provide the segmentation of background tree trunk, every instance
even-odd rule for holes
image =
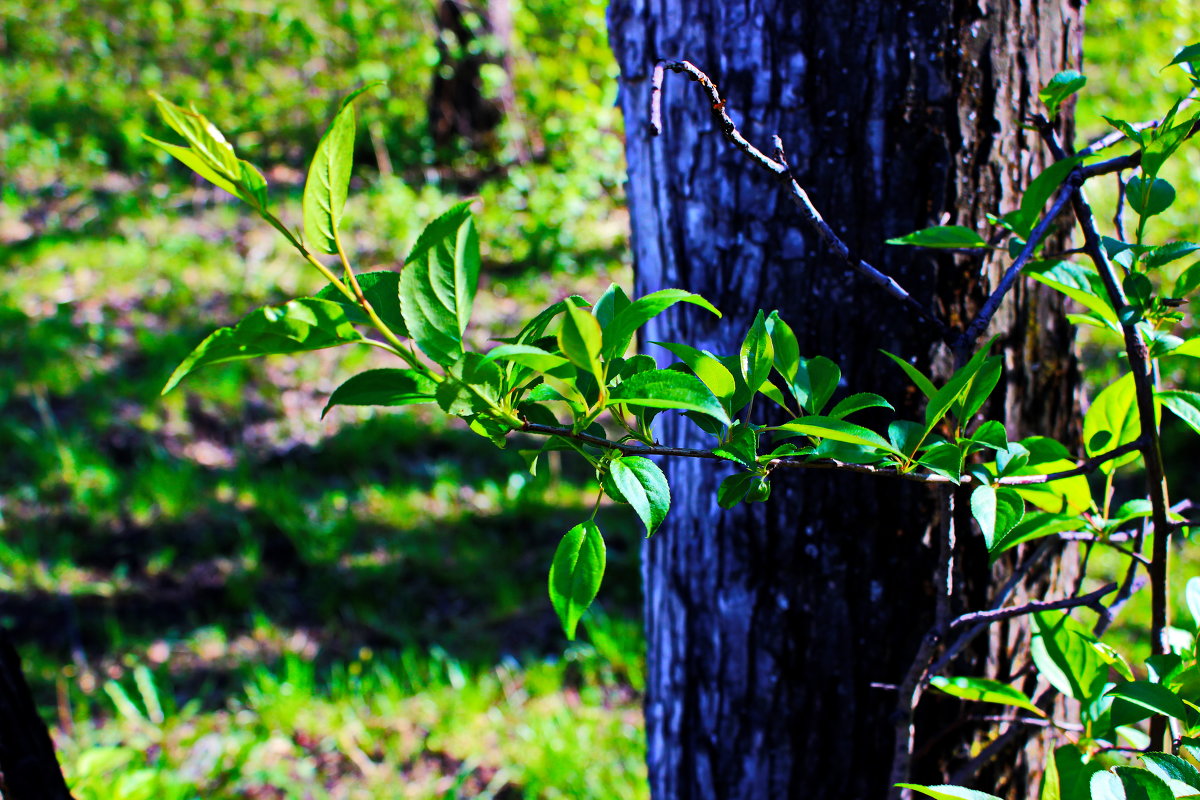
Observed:
[[[686,307],[658,319],[644,337],[733,353],[755,310],[778,308],[800,336],[803,356],[826,355],[841,364],[848,391],[879,391],[913,419],[921,406],[902,373],[878,352],[886,348],[944,376],[952,365],[935,332],[844,268],[803,224],[784,191],[723,138],[699,88],[681,76],[667,74],[663,100],[664,136],[647,134],[651,69],[659,58],[687,58],[715,79],[742,134],[765,150],[778,132],[800,183],[851,248],[888,273],[957,328],[968,322],[1002,265],[883,246],[884,239],[942,222],[979,226],[986,212],[1016,208],[1018,191],[1046,162],[1034,133],[1019,129],[1021,118],[1037,110],[1036,90],[1056,72],[1079,62],[1081,22],[1077,4],[1057,1],[953,3],[870,0],[845,6],[812,0],[656,0],[612,0],[609,33],[621,70],[622,105],[626,120],[630,207],[638,294],[672,285],[703,293],[727,314],[719,323]],[[873,685],[898,683],[933,617],[933,496],[921,487],[858,476],[796,473],[775,477],[770,503],[723,512],[716,507],[715,487],[729,471],[681,458],[666,464],[676,501],[666,525],[646,546],[644,567],[649,670],[646,715],[652,795],[660,800],[764,798],[879,798],[887,793],[896,693]],[[1005,420],[1011,439],[1036,432],[1068,439],[1075,403],[1075,367],[1059,300],[1023,286],[1015,291],[992,326],[1007,363],[991,414]],[[963,604],[982,604],[989,575],[982,542],[969,541],[965,551]],[[914,778],[936,782],[955,746],[979,732],[961,728],[931,745]],[[661,439],[676,445],[696,438],[689,423],[677,419],[664,422]],[[917,737],[944,730],[931,697]],[[994,651],[990,671],[1004,676],[1005,653]],[[993,649],[1012,642],[1016,630],[996,634]],[[887,425],[883,414],[867,424]]]
[[[4,632],[0,630],[0,796],[8,800],[73,800],[64,780],[47,727],[38,714],[32,694],[21,670],[20,658]]]

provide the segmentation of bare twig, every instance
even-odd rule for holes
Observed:
[[[853,254],[850,249],[825,221],[805,191],[796,180],[783,156],[782,142],[777,135],[773,137],[773,145],[777,158],[771,158],[745,139],[725,110],[725,103],[715,85],[707,75],[688,61],[659,61],[653,70],[651,87],[650,132],[656,136],[662,133],[661,100],[661,88],[666,70],[685,75],[702,86],[709,96],[713,115],[726,137],[755,162],[781,180],[790,183],[791,197],[808,223],[826,244],[852,269],[865,277],[891,297],[903,303],[936,328],[944,336],[947,330],[945,324],[892,278]]]
[[[1102,614],[1100,598],[1117,590],[1119,585],[1114,582],[1088,594],[1056,601],[1034,601],[1020,606],[968,613],[955,618],[950,624],[950,630],[982,622],[987,624],[1044,611],[1068,609],[1084,606],[1090,607]]]

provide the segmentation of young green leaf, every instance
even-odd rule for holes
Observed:
[[[1064,694],[1086,704],[1099,697],[1104,689],[1108,669],[1092,645],[1094,637],[1068,615],[1048,612],[1038,612],[1032,615],[1033,631],[1031,655],[1040,673],[1057,689]]]
[[[1149,771],[1129,766],[1115,766],[1112,772],[1098,771],[1092,775],[1089,786],[1090,800],[1175,800],[1175,795],[1167,784]]]
[[[1086,76],[1074,70],[1068,70],[1057,73],[1039,92],[1038,97],[1047,108],[1050,118],[1056,116],[1061,105],[1072,95],[1080,90],[1087,82]]]
[[[489,351],[484,357],[484,361],[497,361],[514,363],[540,371],[546,371],[558,368],[568,363],[567,359],[560,355],[552,353],[531,345],[510,344],[498,346]]]
[[[1135,385],[1132,373],[1128,373],[1101,391],[1084,416],[1083,437],[1086,452],[1090,456],[1094,456],[1136,440],[1140,435],[1140,420],[1135,398]],[[1107,461],[1099,467],[1107,475],[1121,466],[1137,459],[1137,452]]]
[[[688,410],[706,414],[726,425],[730,425],[731,421],[725,410],[709,388],[696,376],[672,370],[649,370],[637,374],[617,385],[611,392],[608,405],[622,403],[654,408]]]
[[[795,377],[789,389],[799,404],[811,414],[820,414],[835,392],[840,381],[841,371],[836,363],[822,356],[818,356],[808,359],[800,358]]]
[[[1160,390],[1155,394],[1158,400],[1196,432],[1200,434],[1200,393],[1181,390]]]
[[[713,450],[714,454],[735,462],[747,468],[751,468],[756,465],[758,458],[758,444],[759,434],[755,428],[738,422],[730,430],[726,441],[721,445]]]
[[[779,316],[778,311],[773,311],[766,319],[767,330],[771,339],[774,356],[774,367],[789,385],[793,382],[799,367],[800,355],[798,341],[791,327]]]
[[[436,386],[435,397],[441,409],[448,414],[464,417],[483,412],[494,411],[504,390],[504,379],[501,371],[494,361],[489,361],[477,353],[468,352],[446,368],[444,379]]]
[[[597,595],[605,568],[606,552],[602,535],[593,521],[589,520],[576,526],[566,533],[556,549],[549,575],[549,593],[552,604],[558,616],[568,639],[574,640],[578,622]]]
[[[994,795],[960,786],[944,785],[930,786],[908,783],[896,783],[895,787],[911,789],[938,800],[1002,800]]]
[[[218,128],[195,109],[187,110],[167,100],[156,92],[150,91],[162,119],[189,143],[194,153],[214,171],[233,182],[240,182],[242,175],[238,160],[233,149]]]
[[[627,501],[646,527],[647,537],[653,535],[665,517],[670,508],[670,491],[665,475],[653,462],[646,458],[635,456],[627,456],[611,460],[609,467],[613,482],[620,495],[617,499]]]
[[[455,206],[425,228],[409,256],[400,277],[400,301],[406,329],[424,353],[437,363],[447,367],[463,354],[462,337],[470,320],[480,269],[479,243],[469,209],[470,200]]]
[[[1073,157],[1058,161],[1050,165],[1031,181],[1022,198],[1019,211],[1006,215],[1012,225],[1013,230],[1023,239],[1027,239],[1031,236],[1045,205],[1082,158]]]
[[[247,202],[250,202],[243,194],[242,190],[229,179],[218,172],[212,167],[193,149],[165,142],[143,134],[143,138],[171,155],[200,176],[232,195]]]
[[[1148,217],[1160,214],[1168,208],[1174,201],[1176,194],[1172,185],[1164,179],[1135,176],[1130,178],[1126,185],[1126,197],[1130,207],[1142,217]]]
[[[742,376],[748,388],[753,392],[757,392],[770,375],[774,360],[774,354],[771,339],[768,333],[764,313],[759,310],[744,340],[740,350],[739,361]]]
[[[1200,770],[1182,758],[1168,753],[1149,752],[1141,754],[1142,761],[1146,764],[1147,769],[1165,781],[1176,781],[1193,790],[1190,794],[1200,794]]]
[[[603,373],[600,357],[602,334],[601,327],[596,317],[572,305],[568,305],[558,336],[559,350],[576,366],[601,380]]]
[[[398,337],[407,338],[409,334],[405,325],[400,305],[399,290],[400,274],[389,270],[379,270],[358,275],[357,279],[364,296],[383,323]],[[313,296],[319,299],[327,300],[345,305],[347,315],[352,321],[362,324],[371,324],[370,318],[357,302],[351,300],[330,283]]]
[[[203,366],[273,354],[285,354],[322,349],[348,343],[365,341],[346,315],[344,306],[329,301],[312,298],[300,298],[279,306],[269,306],[254,311],[234,326],[219,329],[208,337],[175,369],[162,390],[163,395],[169,392],[186,376]]]
[[[1154,248],[1145,256],[1144,260],[1147,268],[1157,268],[1189,255],[1200,249],[1200,243],[1184,241],[1177,241],[1168,243]]]
[[[739,472],[725,478],[718,487],[717,498],[719,507],[725,509],[731,509],[746,498],[757,476],[751,473]]]
[[[612,323],[617,315],[631,304],[631,300],[621,287],[613,282],[596,303],[591,311],[602,328],[606,327]]]
[[[623,355],[628,348],[636,331],[649,320],[676,303],[685,302],[700,306],[720,317],[720,312],[700,295],[677,289],[664,289],[637,299],[615,315],[611,324],[603,330],[602,357],[607,360]]]
[[[670,352],[682,361],[713,393],[718,398],[724,400],[731,398],[737,388],[733,374],[712,354],[707,351],[701,351],[684,344],[660,342],[653,342]]]
[[[829,413],[828,416],[835,419],[842,419],[851,414],[864,409],[875,407],[884,408],[894,411],[893,406],[880,396],[872,393],[857,393],[846,397],[837,403]]]
[[[842,420],[814,415],[803,417],[770,429],[790,435],[805,435],[863,446],[896,455],[901,455],[891,444],[878,434],[866,428]]]
[[[1107,293],[1099,276],[1093,269],[1065,261],[1035,261],[1026,265],[1024,272],[1035,280],[1068,296],[1109,323],[1108,327],[1119,330],[1117,314],[1107,297]]]
[[[903,236],[886,240],[886,244],[897,245],[908,245],[932,248],[986,248],[989,244],[973,230],[964,226],[952,225],[926,228]]]
[[[1177,65],[1200,62],[1200,41],[1184,47],[1179,51],[1171,62],[1166,67]]]
[[[1081,524],[1079,518],[1040,511],[1023,517],[1009,531],[996,537],[989,549],[993,560],[1005,551],[1022,543],[1036,539],[1078,529]]]
[[[1152,713],[1158,713],[1186,721],[1188,717],[1188,708],[1180,697],[1163,685],[1149,681],[1131,681],[1118,684],[1106,693],[1113,697],[1120,698],[1143,708]]]
[[[370,86],[360,89],[348,97],[320,141],[309,168],[303,194],[304,239],[307,246],[317,252],[331,254],[339,252],[339,223],[347,198],[352,166],[356,123],[352,101]]]
[[[424,374],[415,370],[387,368],[371,370],[353,376],[336,389],[331,395],[322,413],[323,418],[334,405],[367,406],[375,405],[386,406],[397,406],[435,402],[436,385]]]
[[[914,366],[898,356],[886,351],[881,350],[879,351],[900,366],[905,373],[914,384],[927,398],[931,398],[935,395],[937,391],[931,380],[922,373]]]
[[[937,676],[930,679],[930,685],[946,694],[969,700],[1002,704],[1021,708],[1043,717],[1047,716],[1045,712],[1036,706],[1025,693],[1016,688],[995,680],[973,677],[947,677]]]

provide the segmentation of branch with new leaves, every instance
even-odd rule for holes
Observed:
[[[313,295],[259,310],[202,341],[167,380],[166,393],[199,368],[234,360],[352,345],[381,348],[400,364],[354,374],[331,393],[325,411],[337,406],[434,405],[502,448],[514,433],[540,444],[525,452],[533,472],[549,451],[572,451],[594,468],[598,495],[629,506],[651,536],[670,510],[670,487],[655,458],[698,458],[734,466],[717,491],[720,507],[765,501],[782,470],[846,471],[930,484],[944,496],[934,624],[898,689],[893,776],[899,793],[921,792],[937,797],[984,797],[956,788],[909,785],[915,707],[927,688],[969,700],[1006,704],[1040,716],[1053,693],[1032,699],[1019,688],[983,678],[941,674],[986,626],[1021,616],[1032,619],[1031,663],[1055,691],[1079,701],[1082,737],[1053,751],[1061,769],[1089,771],[1091,786],[1159,781],[1167,763],[1186,784],[1192,776],[1163,753],[1143,755],[1146,768],[1114,773],[1091,767],[1093,755],[1120,747],[1119,739],[1160,747],[1168,723],[1176,734],[1200,735],[1200,708],[1190,693],[1200,666],[1172,640],[1166,617],[1168,537],[1188,529],[1170,509],[1157,427],[1163,406],[1200,433],[1200,394],[1159,385],[1158,359],[1200,356],[1200,339],[1185,340],[1171,332],[1182,318],[1178,306],[1200,289],[1200,262],[1185,269],[1166,293],[1163,268],[1200,250],[1191,242],[1148,243],[1147,221],[1171,205],[1175,194],[1159,170],[1196,129],[1200,115],[1177,122],[1182,102],[1153,125],[1109,120],[1137,152],[1096,164],[1087,161],[1115,139],[1068,156],[1049,121],[1086,80],[1074,71],[1057,75],[1039,94],[1048,114],[1037,123],[1056,161],[1030,182],[1017,209],[990,219],[996,229],[986,238],[967,226],[940,226],[889,240],[889,244],[1011,255],[1012,261],[976,316],[962,331],[953,330],[893,279],[855,255],[826,223],[789,168],[779,136],[769,156],[741,136],[712,80],[688,61],[662,61],[652,75],[651,125],[660,134],[663,76],[678,72],[701,84],[724,135],[752,161],[781,180],[805,220],[847,267],[927,322],[958,354],[958,369],[940,386],[901,355],[886,354],[927,400],[920,419],[894,419],[883,429],[862,424],[896,411],[887,399],[871,392],[843,393],[839,365],[821,355],[803,355],[796,335],[779,313],[758,311],[735,353],[715,353],[678,342],[654,343],[676,360],[666,368],[632,348],[645,323],[680,303],[720,316],[707,299],[677,288],[632,298],[614,284],[598,298],[566,297],[533,316],[516,334],[481,352],[471,347],[468,334],[480,268],[479,241],[468,202],[456,205],[425,227],[400,270],[355,271],[340,230],[352,168],[356,102],[369,86],[348,97],[316,149],[304,191],[303,225],[294,231],[271,212],[268,183],[203,115],[155,96],[163,119],[187,144],[150,140],[205,178],[241,199],[282,235],[327,284]],[[1096,395],[1083,421],[1083,456],[1044,435],[1012,441],[1001,422],[979,418],[1003,374],[1002,358],[976,345],[1009,291],[1024,276],[1062,293],[1083,308],[1072,320],[1120,335],[1130,370]],[[1109,545],[1130,560],[1125,581],[1057,599],[1007,607],[1008,596],[1051,544],[1069,537]],[[566,532],[552,559],[548,582],[550,601],[570,639],[599,591],[605,567],[605,543],[593,516]],[[1152,677],[1138,678],[1127,662],[1064,611],[1089,606],[1107,622],[1134,589],[1137,568],[1148,570],[1154,607]],[[955,610],[954,553],[971,520],[993,561],[1041,544],[983,610]],[[1081,188],[1088,179],[1135,167],[1141,172],[1124,183],[1124,199],[1138,218],[1134,241],[1100,237]],[[711,440],[706,448],[679,448],[656,440],[654,421],[662,413],[682,414]],[[1045,244],[1069,206],[1083,230],[1084,248],[1054,255]],[[1146,469],[1146,496],[1114,507],[1114,479],[1120,469],[1139,463]],[[1199,89],[1200,44],[1174,58]],[[1189,584],[1189,604],[1200,622],[1200,586]],[[1146,537],[1154,539],[1151,557],[1140,555]],[[1094,495],[1091,476],[1105,487]],[[1150,719],[1149,737],[1137,725]]]

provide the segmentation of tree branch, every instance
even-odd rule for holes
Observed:
[[[756,163],[782,181],[789,182],[791,197],[805,219],[827,245],[851,268],[883,290],[887,295],[904,304],[937,329],[944,338],[947,332],[946,325],[931,311],[918,301],[892,278],[853,254],[850,249],[825,221],[805,191],[796,180],[783,156],[782,143],[778,135],[773,136],[773,146],[778,159],[772,159],[745,139],[725,110],[725,103],[715,85],[707,75],[688,61],[661,61],[657,62],[652,73],[650,121],[649,126],[651,134],[658,137],[662,131],[661,106],[661,88],[666,70],[685,75],[699,84],[708,93],[713,115],[725,136]]]
[[[952,621],[949,626],[952,631],[965,626],[979,623],[992,624],[1000,621],[1043,611],[1068,609],[1084,606],[1091,607],[1099,613],[1103,613],[1100,602],[1100,598],[1117,590],[1119,585],[1113,581],[1102,588],[1081,596],[1054,601],[1035,601],[1019,606],[1007,608],[973,612],[959,616]]]

